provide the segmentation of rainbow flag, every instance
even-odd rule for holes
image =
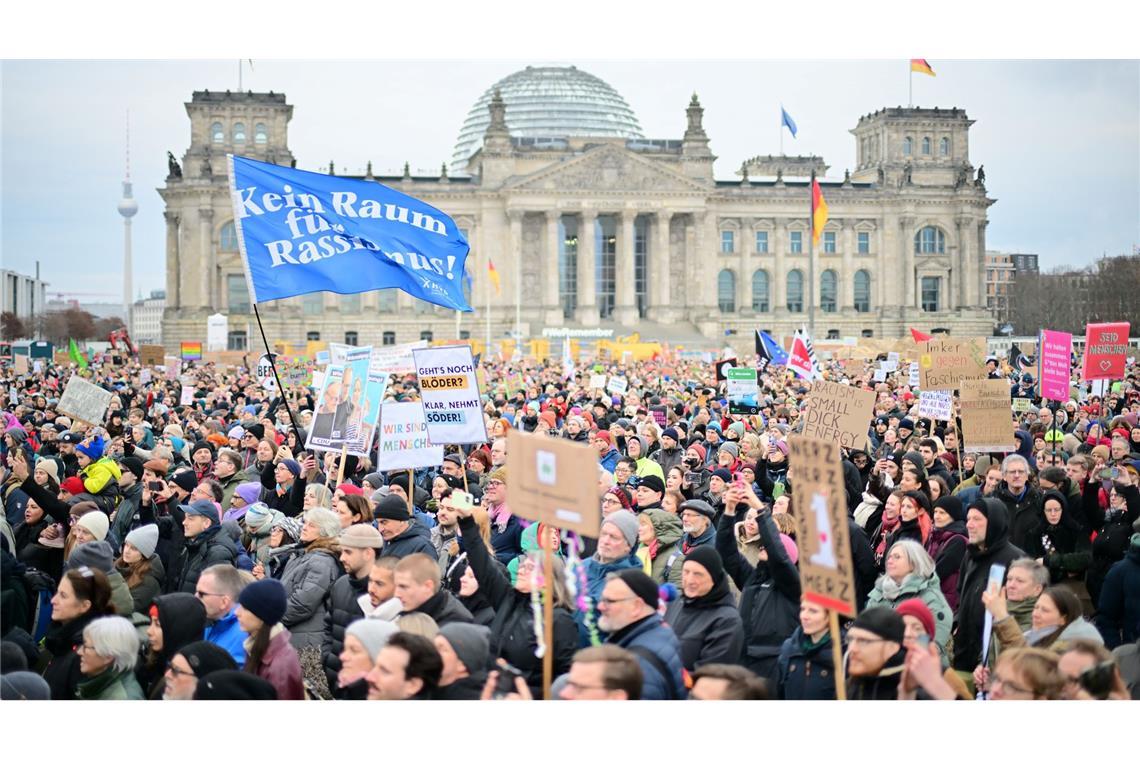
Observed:
[[[819,244],[821,232],[828,219],[828,206],[822,194],[818,181],[813,177],[812,182],[812,237],[814,246]]]
[[[202,360],[202,342],[181,342],[180,347],[181,360],[186,361]]]
[[[489,256],[488,261],[488,270],[489,276],[495,288],[497,295],[501,295],[501,283],[500,276]]]
[[[935,72],[926,60],[920,58],[918,59],[910,59],[911,72],[915,72],[925,74],[933,77],[936,76]]]

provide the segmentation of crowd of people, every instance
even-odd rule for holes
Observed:
[[[788,439],[796,433],[811,384],[775,365],[761,371],[757,413],[733,415],[711,364],[665,357],[622,364],[482,361],[487,442],[447,447],[440,467],[390,471],[376,451],[360,457],[303,448],[316,403],[312,390],[264,391],[246,366],[190,365],[176,381],[131,360],[95,362],[87,369],[51,364],[19,377],[10,365],[1,441],[3,698],[69,700],[150,699],[408,700],[527,699],[836,699],[838,683],[849,699],[1130,699],[1140,695],[1140,371],[1134,363],[1103,397],[1087,393],[1075,356],[1071,402],[1045,404],[1035,395],[1032,371],[991,358],[990,376],[1009,379],[1012,398],[1031,398],[1029,411],[1010,413],[1015,454],[974,453],[959,424],[920,418],[905,368],[875,383],[873,362],[820,361],[820,376],[876,392],[866,448],[841,451],[858,616],[845,621],[835,643],[827,610],[804,597]],[[506,486],[525,464],[509,457],[510,430],[564,438],[593,449],[601,520],[594,539],[522,519],[511,512]],[[103,420],[83,422],[57,407],[70,375],[77,373],[113,394]],[[386,403],[418,402],[416,376],[393,376]],[[597,370],[626,376],[629,391],[619,396],[589,386]],[[546,589],[552,588],[553,625],[547,641],[543,617]],[[553,546],[553,579],[542,577],[546,546]],[[544,658],[552,659],[553,683],[544,689]],[[183,383],[193,387],[193,403],[181,404]]]

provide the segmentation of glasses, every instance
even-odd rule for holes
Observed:
[[[491,480],[486,484],[485,488],[487,489],[494,488],[498,488],[503,486],[503,482],[495,480]]]
[[[93,652],[97,654],[96,648],[92,645],[84,642],[77,646],[75,651],[80,654],[87,652]]]
[[[873,644],[883,643],[887,640],[880,638],[873,638],[849,635],[847,638],[848,647],[853,647],[860,648],[869,646]]]
[[[1002,678],[995,673],[990,676],[990,686],[991,690],[998,686],[1002,687],[1004,691],[1011,691],[1026,694],[1035,695],[1035,692],[1031,689],[1023,687],[1009,680]]]
[[[605,606],[607,607],[637,598],[632,596],[616,599],[607,598],[603,596],[598,600],[598,608]]]
[[[612,496],[608,496],[602,499],[603,503],[609,504],[616,505],[620,506],[621,504],[620,500]]]
[[[196,677],[195,673],[191,671],[182,670],[178,668],[169,662],[166,671],[176,676],[183,676]]]

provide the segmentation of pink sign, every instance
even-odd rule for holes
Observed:
[[[1065,402],[1069,400],[1070,365],[1072,338],[1071,333],[1049,330],[1042,330],[1039,369],[1041,384],[1040,394],[1043,398]]]
[[[1086,338],[1082,377],[1084,381],[1105,379],[1110,380],[1120,379],[1124,376],[1127,346],[1130,326],[1129,322],[1087,324],[1086,329]]]

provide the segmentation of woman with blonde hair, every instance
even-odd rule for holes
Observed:
[[[307,511],[313,508],[318,507],[329,508],[331,504],[332,491],[328,487],[323,484],[315,483],[311,483],[305,486],[305,492],[303,504],[303,509]]]
[[[1051,651],[1025,647],[1008,650],[1001,655],[989,680],[989,699],[1002,701],[1007,700],[1059,700],[1063,698],[1066,681],[1059,667],[1060,656]]]
[[[423,612],[412,612],[405,614],[401,614],[395,621],[397,628],[402,632],[422,636],[428,639],[434,639],[440,628],[433,618]]]

